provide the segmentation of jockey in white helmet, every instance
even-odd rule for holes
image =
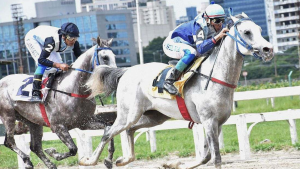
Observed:
[[[181,74],[188,65],[193,61],[196,56],[204,55],[209,56],[216,44],[222,37],[226,36],[226,32],[230,31],[226,28],[223,28],[223,24],[225,20],[225,14],[224,10],[220,5],[212,3],[206,8],[205,12],[196,16],[194,20],[184,23],[175,28],[175,30],[171,31],[168,36],[165,40],[163,44],[163,49],[166,55],[173,58],[180,59],[170,74],[170,75],[165,81],[164,85],[164,89],[170,93],[170,94],[177,95],[178,93],[177,89],[174,87],[173,83],[179,78]]]
[[[31,102],[41,102],[41,83],[43,75],[46,70],[51,71],[50,69],[54,68],[58,68],[64,71],[68,70],[69,66],[63,63],[61,57],[59,53],[64,51],[68,48],[73,49],[74,54],[76,58],[80,56],[82,52],[81,52],[79,44],[77,40],[79,36],[79,30],[77,26],[73,23],[68,22],[63,24],[60,28],[49,26],[39,26],[31,30],[26,34],[25,39],[25,44],[28,50],[38,66],[34,74],[33,88]]]

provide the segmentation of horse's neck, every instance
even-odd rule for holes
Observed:
[[[221,47],[219,53],[213,52],[213,53],[208,59],[205,67],[206,67],[204,74],[210,75],[209,74],[215,59],[215,58],[218,53],[218,57],[215,64],[212,76],[213,77],[230,84],[237,85],[239,78],[243,62],[243,58],[237,54],[237,50],[235,45],[235,41],[233,41],[230,37],[226,37],[228,38],[225,38]]]
[[[90,74],[85,72],[82,72],[74,70],[69,70],[69,72],[65,74],[61,83],[62,86],[75,88],[82,87],[88,79],[90,76]],[[88,71],[92,70],[91,69],[91,60],[93,56],[94,52],[95,46],[88,50],[79,57],[78,56],[77,60],[73,63],[72,68],[76,68]],[[71,85],[68,85],[69,84]]]

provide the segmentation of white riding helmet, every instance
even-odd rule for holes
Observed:
[[[206,8],[204,17],[207,18],[211,18],[209,19],[216,18],[225,18],[226,14],[225,16],[225,12],[224,10],[220,5],[212,3],[213,4],[211,4]]]

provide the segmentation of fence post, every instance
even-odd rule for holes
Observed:
[[[224,140],[222,128],[221,129],[219,136],[219,149],[224,149]]]
[[[22,135],[15,136],[15,138],[16,146],[23,152],[28,155],[30,155],[30,151],[31,151],[30,149],[29,142],[26,141],[26,134],[22,134]],[[18,155],[17,154],[18,160],[18,169],[25,169],[25,165],[22,158]]]
[[[194,140],[195,148],[196,160],[199,161],[201,160],[201,155],[205,154],[204,153],[204,144],[205,140],[204,129],[202,124],[194,124],[193,131]]]
[[[275,106],[275,101],[274,103],[275,98],[272,97],[271,100],[271,104],[274,109]]]
[[[149,132],[149,136],[151,151],[152,153],[156,151],[157,150],[156,141],[156,136],[155,129],[154,131],[151,127],[147,133]]]
[[[295,119],[290,119],[288,120],[289,124],[290,131],[292,144],[296,144],[298,142],[298,138],[297,133],[296,123]]]
[[[250,147],[249,138],[247,132],[247,127],[246,118],[245,114],[240,114],[237,119],[236,127],[237,129],[238,138],[239,146],[240,157],[243,161],[244,160],[250,159]]]
[[[233,104],[232,109],[234,113],[236,110],[236,105],[234,100],[233,102]]]

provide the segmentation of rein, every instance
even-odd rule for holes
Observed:
[[[78,68],[69,67],[70,70],[78,71],[87,73],[92,74],[93,74],[94,65],[93,63],[96,62],[96,65],[99,66],[100,64],[100,62],[98,56],[98,51],[105,50],[112,50],[111,48],[107,47],[96,47],[95,50],[93,57],[92,65],[92,71],[89,71]],[[51,88],[49,88],[50,90],[61,93],[65,94],[71,97],[83,98],[87,98],[91,95],[81,95],[73,93],[70,93],[55,89]],[[100,100],[103,106],[103,103],[101,97],[99,97]]]

